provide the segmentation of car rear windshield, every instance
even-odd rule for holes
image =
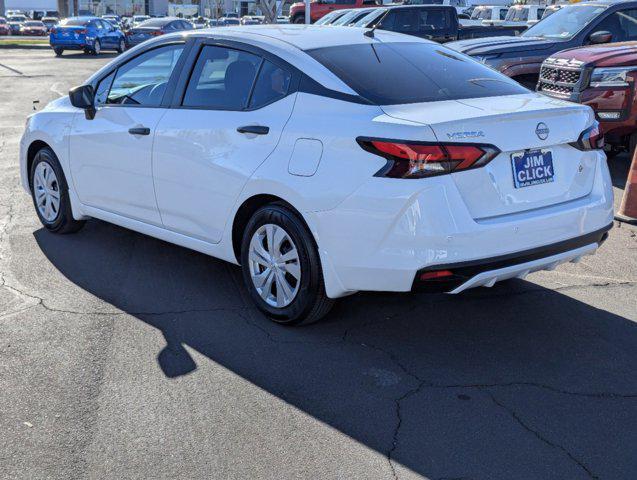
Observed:
[[[87,20],[79,19],[66,19],[61,22],[60,22],[62,26],[86,26],[88,22]]]
[[[385,105],[415,103],[520,94],[529,92],[516,82],[503,75],[468,57],[436,44],[423,42],[417,43],[407,42],[403,43],[371,43],[330,47],[308,50],[307,53],[325,66],[362,97],[375,104]]]
[[[24,25],[29,26],[41,26],[45,25],[41,22],[39,21],[29,21],[24,23],[26,24]]]

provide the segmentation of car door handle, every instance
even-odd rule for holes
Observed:
[[[145,127],[136,127],[134,128],[130,128],[128,131],[129,134],[136,135],[149,135],[150,133],[150,129]]]
[[[269,127],[265,126],[253,125],[250,125],[246,126],[242,126],[237,128],[237,132],[242,133],[249,133],[259,135],[265,135],[269,133]]]

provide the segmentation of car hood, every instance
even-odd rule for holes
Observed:
[[[599,45],[594,45],[566,50],[557,53],[551,56],[551,58],[582,61],[581,62],[598,66],[606,67],[625,66],[631,66],[637,64],[637,42],[624,42],[620,43]]]
[[[555,41],[536,37],[516,37],[500,36],[498,37],[488,37],[465,40],[448,43],[445,45],[455,50],[472,56],[497,54],[521,51],[525,52],[545,50],[555,46]]]

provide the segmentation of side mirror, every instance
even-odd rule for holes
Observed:
[[[612,41],[612,33],[608,31],[596,31],[589,36],[589,40],[590,44],[601,44],[608,43]]]
[[[70,89],[69,94],[71,104],[75,107],[83,109],[85,112],[86,119],[91,120],[95,117],[96,110],[94,104],[95,99],[94,90],[91,85],[83,85]]]

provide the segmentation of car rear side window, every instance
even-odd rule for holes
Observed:
[[[262,60],[259,56],[243,51],[216,46],[205,46],[202,50],[194,68],[185,93],[182,105],[186,107],[192,107],[229,110],[241,110],[245,109],[260,65]]]
[[[289,89],[291,78],[290,73],[268,61],[265,60],[259,72],[259,75],[254,87],[249,106],[252,109],[264,106],[286,96]]]
[[[400,104],[498,96],[528,93],[526,89],[507,77],[464,55],[437,44],[422,42],[370,43],[321,48],[305,51],[311,56],[321,63],[361,96],[373,103],[381,105]]]

